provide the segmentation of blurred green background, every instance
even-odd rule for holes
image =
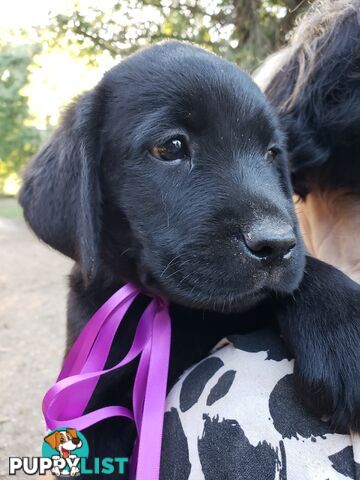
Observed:
[[[310,3],[306,0],[82,0],[12,0],[3,5],[0,22],[0,195],[13,195],[17,193],[24,165],[56,126],[61,109],[75,96],[93,86],[110,67],[139,48],[164,39],[179,39],[193,42],[237,63],[250,72],[259,65],[266,56],[279,48],[286,42],[297,18]],[[5,206],[3,216],[17,216],[19,211]]]

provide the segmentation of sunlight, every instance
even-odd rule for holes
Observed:
[[[99,56],[97,68],[88,66],[84,57],[76,56],[71,52],[60,48],[49,49],[45,44],[41,53],[35,56],[34,64],[30,66],[29,84],[21,93],[28,97],[30,113],[33,118],[30,124],[44,131],[48,126],[56,125],[62,108],[68,104],[74,97],[91,88],[97,83],[104,73],[108,69],[114,64],[114,60],[106,54]],[[73,0],[50,1],[46,0],[34,0],[30,2],[25,0],[12,0],[2,12],[0,19],[1,39],[12,44],[34,43],[37,39],[34,28],[38,26],[45,26],[49,23],[50,11],[52,15],[59,13],[69,13],[75,4]],[[112,4],[114,0],[82,0],[81,5],[85,8],[96,5]],[[1,80],[6,80],[7,74],[5,70]]]
[[[29,85],[25,88],[23,92],[28,98],[30,112],[34,118],[32,125],[40,129],[46,129],[48,125],[53,126],[57,124],[59,116],[63,107],[70,103],[72,99],[81,93],[92,88],[101,78],[105,71],[112,66],[114,60],[104,55],[99,60],[99,67],[90,68],[85,62],[83,58],[74,58],[69,52],[58,49],[52,49],[52,51],[40,54],[35,57],[35,64],[30,67],[31,72]]]
[[[15,173],[12,173],[5,179],[4,184],[2,189],[2,193],[6,195],[12,196],[17,195],[21,185],[21,181],[19,175]]]
[[[117,62],[105,52],[97,57],[97,66],[88,66],[86,57],[76,55],[76,50],[60,48],[50,48],[43,44],[42,52],[35,56],[34,64],[30,66],[29,84],[21,93],[28,97],[29,108],[32,119],[29,123],[33,126],[42,130],[57,124],[62,109],[75,97],[83,92],[92,88],[101,78],[106,71]],[[23,0],[13,0],[2,13],[0,20],[1,36],[3,40],[14,44],[33,43],[37,40],[35,26],[46,26],[49,22],[50,15],[61,13],[68,14],[72,12],[74,7],[74,0],[63,0],[59,1],[37,0],[30,2]],[[82,11],[92,7],[100,6],[110,11],[115,0],[81,0],[81,7]],[[143,10],[131,10],[132,18],[140,22],[155,15],[151,7]],[[119,24],[126,25],[127,19],[125,15],[121,15],[117,20]]]

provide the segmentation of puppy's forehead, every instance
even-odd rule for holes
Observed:
[[[247,75],[236,67],[231,65],[228,69],[215,69],[208,73],[206,68],[202,76],[195,70],[190,70],[187,78],[171,86],[166,99],[163,103],[163,109],[159,113],[158,119],[165,116],[175,125],[179,124],[190,132],[207,134],[216,141],[220,138],[227,141],[230,147],[236,139],[241,142],[244,137],[249,138],[261,143],[266,143],[271,141],[277,128],[277,124],[272,111],[263,95]],[[201,68],[201,63],[197,66]]]
[[[231,126],[249,126],[250,119],[268,118],[268,111],[266,103],[262,97],[258,95],[251,82],[243,81],[241,71],[231,76],[231,72],[217,72],[211,76],[201,79],[197,76],[189,75],[188,81],[178,86],[178,94],[169,97],[168,102],[169,110],[177,115],[177,120],[182,121],[187,128],[197,130],[217,127],[227,129]]]
[[[191,130],[197,131],[210,129],[221,136],[233,134],[233,129],[239,129],[245,134],[255,134],[259,138],[271,137],[275,123],[272,111],[263,94],[248,75],[230,62],[224,60],[209,52],[193,46],[177,42],[169,42],[146,49],[127,59],[109,73],[105,80],[107,96],[116,107],[110,109],[112,117],[109,123],[116,124],[117,118],[126,116],[128,123],[132,121],[138,125],[140,121],[147,126],[139,126],[140,131],[150,131],[160,125],[175,127],[179,125]]]
[[[137,100],[145,105],[160,105],[165,103],[179,102],[187,106],[199,107],[218,102],[222,104],[232,101],[235,105],[238,100],[238,107],[242,105],[247,107],[247,111],[253,107],[265,106],[264,95],[248,75],[235,65],[203,49],[178,42],[167,42],[146,49],[126,59],[108,73],[105,78],[105,83],[109,84],[113,94],[120,97],[124,95],[135,104]]]

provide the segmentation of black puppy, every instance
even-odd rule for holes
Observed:
[[[296,358],[296,375],[301,391],[318,412],[331,415],[336,427],[360,429],[360,291],[358,286],[337,270],[311,258],[306,261],[293,207],[282,136],[275,116],[264,97],[248,76],[235,66],[201,49],[171,41],[147,49],[127,59],[110,71],[93,91],[85,95],[67,111],[61,127],[28,167],[20,197],[26,219],[40,238],[75,261],[71,277],[68,311],[69,345],[93,312],[125,282],[130,280],[154,292],[160,292],[170,300],[173,331],[169,387],[184,369],[205,356],[213,345],[226,334],[257,328],[263,322],[277,321]],[[116,417],[86,430],[92,456],[130,455],[134,439],[133,427]],[[89,408],[130,402],[133,366],[124,372],[100,380]],[[126,324],[115,340],[108,364],[112,364],[129,347],[140,309],[148,301],[143,296],[127,315]]]

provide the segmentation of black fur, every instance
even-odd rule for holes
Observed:
[[[314,20],[309,21],[309,29],[292,48],[290,56],[274,76],[266,90],[267,96],[279,111],[281,120],[288,135],[288,148],[294,190],[303,197],[314,188],[331,189],[337,188],[360,193],[360,94],[360,29],[359,0],[354,0],[343,5],[347,10],[347,14],[339,13],[328,18],[327,5],[331,6],[331,2],[315,2],[312,12],[321,24],[317,25]],[[294,96],[295,85],[304,74],[307,78]],[[291,103],[287,103],[292,94],[295,98]]]
[[[282,136],[275,116],[264,97],[248,76],[235,66],[203,50],[174,41],[147,49],[129,58],[111,70],[91,93],[85,95],[69,109],[59,130],[29,166],[20,196],[26,219],[40,238],[76,261],[71,277],[68,311],[68,337],[70,345],[92,313],[125,282],[131,280],[153,292],[159,292],[170,300],[173,329],[169,387],[185,368],[198,361],[226,334],[245,332],[280,318],[280,323],[295,354],[299,355],[297,373],[303,391],[308,392],[315,381],[323,387],[323,397],[316,392],[311,397],[319,411],[337,401],[334,420],[346,426],[359,427],[360,376],[358,351],[348,348],[360,340],[359,288],[335,269],[313,259],[307,259],[307,273],[304,278],[304,251],[294,212]],[[130,455],[134,437],[133,426],[124,420],[110,419],[85,431],[93,457]],[[88,407],[129,403],[135,364],[124,371],[101,380]],[[142,297],[132,308],[114,342],[108,363],[113,364],[127,349],[146,297]],[[295,244],[288,255],[268,255],[268,250],[262,250],[262,259],[249,249],[245,239],[264,235],[279,242],[291,230]],[[154,157],[149,149],[179,135],[188,142],[192,159],[170,162]],[[266,153],[271,146],[277,150],[276,159]]]

